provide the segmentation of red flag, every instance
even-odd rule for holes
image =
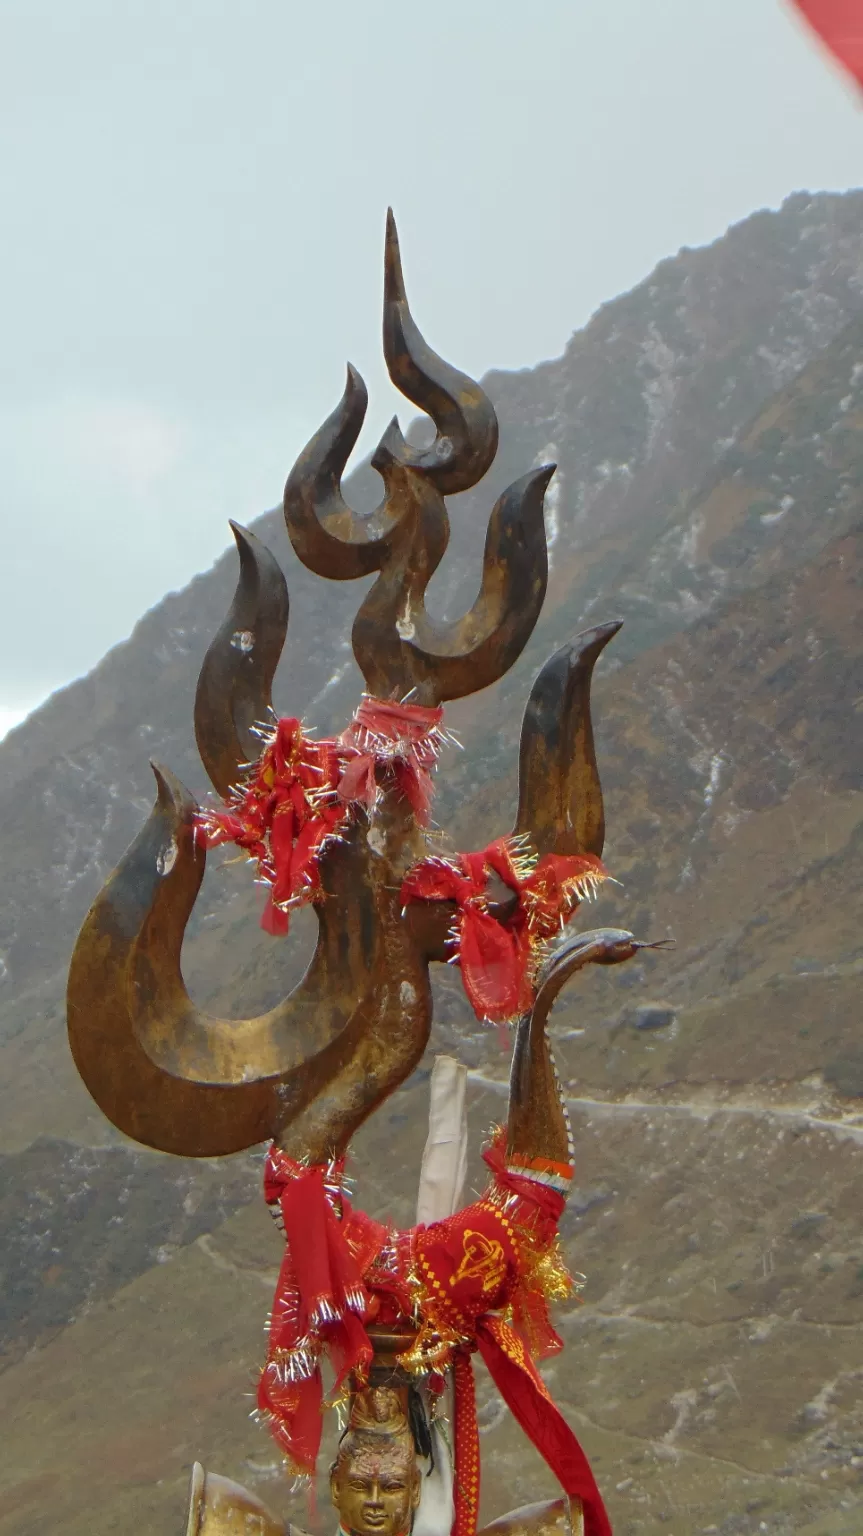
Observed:
[[[863,0],[795,0],[798,9],[840,63],[863,89]]]

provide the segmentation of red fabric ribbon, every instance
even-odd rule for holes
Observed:
[[[479,1352],[502,1398],[525,1433],[542,1455],[566,1494],[580,1499],[583,1505],[585,1536],[612,1536],[612,1528],[587,1458],[574,1433],[554,1403],[531,1358],[523,1337],[501,1317],[486,1315],[477,1321],[477,1341]]]
[[[428,820],[432,789],[431,770],[440,747],[442,709],[395,703],[365,697],[350,724],[339,738],[310,739],[297,718],[280,718],[260,758],[223,808],[202,812],[197,823],[208,847],[233,842],[257,861],[259,878],[270,887],[260,925],[271,934],[287,934],[291,908],[321,898],[319,861],[327,840],[342,833],[356,804],[372,809],[379,791],[379,777],[405,795],[421,825]]]
[[[374,1308],[363,1278],[386,1237],[385,1229],[362,1213],[354,1213],[345,1197],[338,1193],[341,1221],[333,1210],[332,1193],[339,1190],[343,1165],[304,1167],[272,1147],[266,1162],[264,1190],[267,1203],[279,1206],[287,1242],[270,1319],[268,1358],[258,1384],[258,1410],[267,1418],[275,1439],[298,1473],[313,1474],[320,1446],[323,1398],[319,1358],[325,1352],[336,1372],[335,1393],[350,1372],[362,1378],[373,1356],[365,1325]]]
[[[441,727],[443,707],[430,708],[381,700],[367,696],[362,701],[350,725],[339,740],[346,757],[338,794],[345,801],[360,801],[371,808],[377,795],[376,768],[388,772],[397,788],[409,802],[419,823],[427,825],[432,797],[432,771],[443,737]]]
[[[531,1359],[522,1336],[503,1319],[489,1315],[476,1320],[476,1346],[498,1390],[519,1425],[543,1457],[567,1495],[582,1500],[585,1536],[613,1536],[609,1518],[585,1453],[548,1392]],[[456,1455],[454,1499],[455,1505],[451,1536],[473,1536],[477,1526],[480,1480],[480,1454],[473,1371],[469,1350],[457,1350],[453,1363]]]
[[[518,1315],[521,1292],[529,1286],[529,1263],[553,1240],[564,1203],[560,1193],[510,1172],[504,1167],[502,1142],[498,1140],[484,1156],[495,1174],[491,1197],[477,1202],[447,1220],[416,1230],[414,1248],[420,1280],[426,1282],[427,1307],[436,1326],[450,1327],[471,1342],[457,1348],[453,1357],[456,1416],[456,1504],[452,1536],[475,1536],[479,1494],[479,1452],[470,1351],[477,1347],[507,1406],[554,1473],[566,1493],[583,1501],[586,1536],[612,1536],[607,1514],[586,1457],[576,1437],[553,1402],[537,1370],[525,1333],[499,1315],[508,1306]],[[561,1349],[561,1342],[546,1320],[545,1341],[536,1353],[547,1355]],[[494,1192],[504,1190],[516,1200],[496,1202]],[[538,1294],[535,1300],[545,1312],[545,1299]]]
[[[400,890],[403,905],[413,900],[455,901],[457,909],[456,929],[452,940],[453,958],[460,965],[465,991],[477,1017],[501,1023],[530,1009],[534,998],[533,971],[540,946],[572,916],[582,898],[609,876],[600,860],[592,855],[561,856],[550,854],[533,862],[509,839],[498,839],[479,853],[458,854],[452,859],[430,858],[416,865],[407,875]],[[488,881],[493,872],[517,895],[516,906],[510,915],[500,920],[489,911]]]
[[[793,0],[799,11],[840,63],[863,89],[863,3],[859,0]]]

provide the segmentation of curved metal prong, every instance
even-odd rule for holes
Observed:
[[[519,770],[519,802],[514,834],[527,836],[540,855],[552,852],[562,855],[589,853],[601,856],[604,840],[604,813],[602,791],[596,760],[590,708],[590,689],[593,670],[600,653],[622,626],[619,620],[585,631],[552,655],[542,668],[531,691],[522,724]]]
[[[68,1025],[72,1053],[85,1084],[108,1118],[121,1130],[146,1145],[185,1156],[216,1156],[242,1150],[270,1137],[296,1134],[313,1160],[346,1141],[374,1106],[413,1069],[427,1042],[431,1013],[427,971],[400,917],[397,880],[375,868],[364,838],[354,837],[328,851],[321,873],[327,896],[319,911],[320,940],[306,975],[290,997],[266,1014],[243,1020],[222,1019],[205,1013],[190,1000],[182,978],[180,960],[184,931],[204,874],[205,852],[195,832],[196,802],[169,772],[155,767],[159,795],[149,820],[92,907],[76,943],[68,983]]]
[[[564,1165],[572,1162],[570,1126],[547,1034],[547,1021],[552,1006],[563,986],[580,970],[592,963],[610,966],[630,958],[642,947],[630,932],[614,929],[599,929],[573,935],[557,948],[539,973],[534,1007],[517,1022],[511,1069],[507,1145],[509,1155],[528,1159],[542,1157]]]
[[[392,561],[368,595],[356,618],[353,636],[354,650],[370,690],[384,697],[412,697],[425,704],[436,704],[478,691],[501,677],[514,663],[532,633],[545,596],[548,568],[543,509],[544,494],[556,466],[546,466],[523,477],[504,492],[493,509],[487,534],[480,592],[470,611],[460,620],[440,625],[429,619],[424,606],[424,593],[442,552],[440,540],[429,550],[429,531],[435,527],[429,495],[434,488],[425,485],[422,515],[404,522]]]
[[[300,454],[288,478],[284,494],[284,512],[290,538],[296,554],[306,566],[320,576],[340,580],[355,579],[380,568],[388,547],[388,538],[403,511],[403,504],[393,505],[388,495],[371,516],[362,516],[351,509],[341,494],[341,477],[358,438],[366,412],[368,398],[365,383],[355,368],[348,364],[346,389],[338,406]]]
[[[285,641],[289,612],[288,590],[282,570],[272,553],[254,534],[232,521],[231,526],[239,553],[240,575],[230,610],[208,649],[198,679],[194,712],[195,734],[200,756],[213,786],[223,798],[236,782],[242,765],[257,758],[261,745],[252,728],[267,718],[272,708],[272,682]]]
[[[386,228],[383,339],[384,354],[391,380],[404,396],[429,415],[438,429],[434,442],[426,449],[414,449],[405,441],[396,419],[390,424],[371,462],[380,471],[393,459],[428,476],[442,494],[456,494],[476,484],[493,462],[498,446],[498,422],[490,399],[476,382],[446,362],[427,344],[411,315],[406,294],[395,220],[390,208]]]
[[[349,364],[346,388],[340,404],[303,450],[287,479],[283,504],[289,535],[298,557],[316,574],[333,579],[355,579],[383,567],[389,558],[393,534],[408,507],[403,497],[393,494],[394,471],[411,470],[442,495],[464,490],[475,484],[492,464],[498,445],[498,424],[491,402],[478,384],[440,358],[426,343],[410,314],[404,284],[395,223],[390,210],[387,223],[384,307],[384,351],[390,377],[404,395],[432,417],[438,433],[429,449],[414,449],[406,442],[395,419],[387,429],[371,461],[385,481],[385,496],[374,513],[364,517],[350,509],[341,492],[341,480],[364,421],[368,399],[364,381]]]

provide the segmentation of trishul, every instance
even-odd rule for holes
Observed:
[[[317,950],[302,981],[285,1000],[261,1016],[238,1020],[213,1017],[190,1001],[179,964],[184,932],[203,878],[206,854],[196,831],[197,804],[171,773],[153,764],[159,790],[153,813],[92,906],[75,947],[68,987],[69,1036],[76,1064],[95,1101],[118,1128],[140,1142],[175,1154],[206,1157],[236,1152],[274,1137],[290,1155],[315,1162],[344,1151],[357,1127],[416,1068],[432,1024],[428,963],[445,959],[454,908],[447,902],[419,902],[401,910],[401,878],[428,850],[408,804],[390,790],[322,854]],[[370,516],[359,516],[344,501],[340,481],[366,412],[366,386],[352,367],[342,401],[298,459],[285,488],[287,529],[299,558],[319,576],[342,580],[379,572],[354,621],[353,649],[371,695],[434,706],[489,686],[515,664],[538,619],[548,583],[543,498],[555,466],[533,470],[503,493],[490,515],[479,596],[457,622],[436,625],[424,609],[425,591],[447,548],[448,520],[444,496],[473,487],[493,462],[499,436],[494,408],[482,388],[438,357],[423,340],[408,309],[394,221],[387,225],[383,338],[388,372],[402,393],[431,417],[437,433],[430,447],[414,449],[391,422],[371,460],[385,486],[381,504]],[[522,726],[516,832],[539,854],[602,853],[604,817],[590,718],[590,681],[596,659],[619,626],[613,622],[582,634],[549,658],[533,686]],[[272,717],[271,685],[288,627],[288,592],[278,562],[254,535],[232,524],[241,562],[233,606],[204,659],[196,695],[195,728],[201,757],[216,791],[225,795],[260,748],[254,725]],[[514,899],[502,884],[491,912],[505,919]]]

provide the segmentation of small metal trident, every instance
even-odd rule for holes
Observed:
[[[77,939],[68,984],[68,1031],[76,1066],[93,1097],[113,1124],[139,1142],[183,1156],[222,1156],[275,1137],[291,1155],[318,1161],[344,1150],[357,1127],[415,1068],[426,1046],[431,1024],[429,962],[444,960],[455,907],[448,902],[419,902],[402,911],[399,892],[403,874],[428,851],[409,805],[390,789],[382,794],[370,820],[361,815],[322,853],[318,946],[303,980],[283,1002],[259,1017],[235,1020],[213,1017],[190,1001],[179,964],[184,932],[203,878],[206,853],[196,833],[197,804],[171,773],[153,764],[159,793],[151,816],[94,903]],[[385,485],[382,502],[368,518],[353,512],[342,497],[340,480],[366,414],[367,389],[352,367],[341,403],[299,457],[285,488],[287,529],[299,558],[319,576],[343,580],[379,572],[354,621],[353,649],[371,695],[433,706],[487,687],[515,664],[537,621],[548,584],[543,498],[555,466],[534,470],[503,493],[490,515],[479,595],[468,613],[454,623],[435,625],[424,608],[425,591],[446,550],[449,528],[444,497],[474,486],[493,462],[499,437],[495,411],[481,387],[436,356],[423,339],[408,308],[394,220],[387,223],[383,337],[388,374],[404,395],[433,419],[437,434],[429,448],[411,448],[393,420],[371,460]],[[538,853],[601,854],[605,834],[590,716],[590,681],[597,657],[620,626],[614,622],[588,631],[550,657],[533,686],[522,725],[516,833]],[[194,708],[200,756],[216,790],[225,796],[261,746],[255,724],[272,717],[271,686],[287,632],[289,594],[278,562],[254,535],[232,523],[241,564],[233,606],[204,659]],[[514,899],[502,885],[492,914],[505,919]]]

